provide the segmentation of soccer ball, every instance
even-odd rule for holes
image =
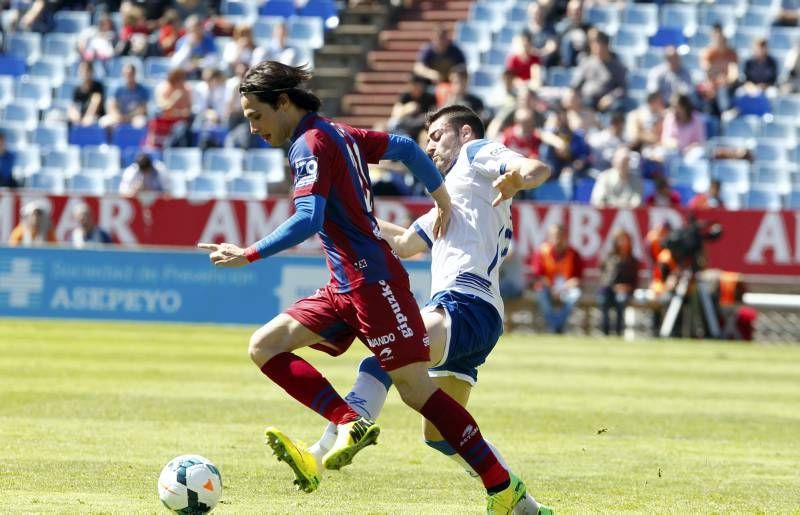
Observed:
[[[161,501],[169,509],[181,514],[193,514],[208,513],[215,507],[219,500],[222,492],[221,476],[217,468],[207,459],[198,455],[181,455],[172,460],[162,469],[158,482],[158,490]]]

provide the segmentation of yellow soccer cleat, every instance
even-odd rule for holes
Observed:
[[[351,463],[353,458],[360,450],[369,445],[377,444],[377,438],[380,432],[380,427],[373,421],[362,417],[349,423],[338,425],[338,434],[335,442],[331,449],[327,452],[323,458],[323,464],[326,469],[334,470],[338,470]]]
[[[302,444],[296,444],[287,436],[276,428],[270,427],[265,430],[266,439],[266,443],[272,450],[278,461],[285,461],[292,469],[296,477],[294,484],[301,490],[307,493],[311,493],[318,488],[321,479],[314,456],[309,452],[305,448]]]
[[[508,487],[501,491],[487,497],[487,515],[503,514],[504,515],[511,514],[516,505],[526,496],[526,488],[524,483],[512,473],[509,472],[510,483]]]

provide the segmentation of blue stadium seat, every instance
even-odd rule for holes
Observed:
[[[766,123],[763,125],[761,133],[762,137],[784,142],[785,145],[794,147],[797,143],[797,133],[795,125],[780,121],[776,121],[771,123]]]
[[[774,111],[775,119],[779,121],[785,121],[794,124],[800,117],[800,95],[781,95],[776,100],[776,105]]]
[[[293,16],[289,18],[288,27],[288,40],[289,44],[300,47],[306,47],[316,49],[322,48],[324,41],[324,28],[322,20],[316,17]]]
[[[546,85],[554,87],[568,87],[571,83],[573,72],[573,68],[551,67],[546,70]]]
[[[30,175],[26,181],[26,187],[34,189],[41,190],[54,194],[63,194],[65,187],[65,179],[63,174],[55,171],[40,171]]]
[[[724,7],[728,9],[733,12],[735,16],[739,17],[743,15],[746,9],[748,4],[748,0],[715,0],[714,4],[715,6]]]
[[[636,30],[648,36],[656,32],[659,25],[659,15],[658,6],[654,4],[636,3],[627,3],[622,10],[622,18],[623,28],[630,30]]]
[[[29,131],[35,129],[39,123],[39,111],[36,105],[29,101],[17,99],[3,108],[1,119],[5,122],[15,124]]]
[[[654,35],[650,36],[649,41],[650,47],[662,47],[671,46],[678,47],[687,43],[687,39],[682,29],[677,27],[660,27]]]
[[[697,50],[702,49],[710,45],[712,40],[710,31],[708,27],[704,26],[699,26],[695,32],[689,39],[688,43],[691,48]]]
[[[25,99],[34,103],[38,109],[43,110],[49,109],[52,103],[52,94],[53,86],[47,78],[24,76],[17,79],[15,86],[15,101]]]
[[[17,123],[11,122],[0,121],[0,132],[4,134],[7,147],[11,150],[16,150],[27,147],[28,143],[27,131],[24,127]]]
[[[91,14],[87,11],[76,11],[58,10],[53,16],[55,27],[53,32],[60,33],[78,34],[91,25]]]
[[[68,147],[43,149],[42,158],[42,164],[44,168],[61,170],[68,175],[76,173],[80,168],[81,160],[80,147],[73,146]]]
[[[583,14],[583,21],[601,30],[607,34],[613,36],[619,28],[620,22],[620,15],[618,7],[613,4],[598,4],[584,7]]]
[[[259,16],[277,16],[287,18],[295,14],[295,6],[293,0],[267,0],[265,3],[261,4],[258,10]]]
[[[171,58],[167,57],[149,57],[145,59],[145,75],[147,78],[164,79],[172,68],[171,62]]]
[[[108,77],[121,78],[122,76],[122,70],[125,65],[130,64],[134,66],[136,70],[136,75],[137,79],[142,79],[145,75],[144,71],[145,67],[143,60],[137,56],[121,56],[109,60],[107,64],[108,68]],[[114,93],[108,87],[109,93]]]
[[[638,57],[644,54],[649,47],[648,38],[649,34],[636,30],[631,30],[627,25],[621,27],[612,41],[612,49],[617,52],[623,54],[627,54]],[[658,27],[652,32],[655,33]],[[636,5],[645,5],[643,4],[633,4]]]
[[[505,63],[508,52],[497,48],[492,48],[483,54],[482,63],[485,66],[495,67],[499,66],[505,68]]]
[[[119,147],[141,147],[144,141],[147,132],[146,128],[137,128],[127,124],[125,124],[117,127],[113,130],[111,138],[111,143]]]
[[[27,67],[25,59],[10,55],[0,55],[0,75],[9,75],[14,77],[18,77],[24,75]]]
[[[69,145],[67,127],[65,123],[49,122],[45,125],[41,125],[35,128],[31,134],[31,143],[38,145],[43,149],[60,148],[65,148]]]
[[[752,189],[745,193],[745,206],[747,209],[768,210],[780,210],[782,206],[782,202],[781,195],[776,191],[772,189]]]
[[[98,125],[93,125],[89,126],[73,126],[70,128],[69,139],[69,143],[73,145],[83,146],[92,145],[102,145],[107,143],[106,136],[107,138],[106,131]]]
[[[769,34],[768,41],[770,52],[779,52],[784,53],[792,49],[800,40],[800,28],[796,27],[791,27],[771,26]]]
[[[170,173],[176,172],[185,173],[192,175],[197,175],[202,171],[203,163],[202,151],[198,148],[169,148],[164,150],[163,158],[165,166]]]
[[[17,176],[27,176],[37,171],[42,167],[41,158],[41,150],[35,145],[30,145],[25,148],[15,151],[16,156],[14,166],[14,174]]]
[[[269,183],[278,183],[283,182],[286,178],[286,160],[283,149],[278,148],[272,148],[268,149],[252,149],[247,151],[244,161],[244,169],[248,175],[253,174],[260,174],[264,175]]]
[[[256,4],[253,2],[237,0],[223,0],[220,4],[220,14],[226,16],[235,16],[247,18],[253,18],[257,16]]]
[[[749,28],[762,30],[766,30],[771,25],[775,18],[775,14],[770,10],[751,5],[745,12],[739,21],[739,28]]]
[[[723,27],[723,33],[728,34],[733,34],[737,25],[737,12],[729,6],[718,4],[705,5],[701,8],[700,17],[700,24],[706,27],[710,27],[718,23]]]
[[[779,163],[786,162],[789,156],[788,146],[782,143],[776,143],[775,141],[768,139],[758,139],[754,152],[754,157],[756,161]]]
[[[12,77],[3,75],[0,75],[0,108],[1,108],[10,102],[13,98],[13,87],[14,83]]]
[[[65,79],[65,64],[62,59],[50,56],[43,56],[29,68],[29,74],[34,77],[46,79],[49,84],[52,88],[57,88],[61,86]]]
[[[268,44],[271,40],[274,29],[278,24],[286,22],[282,17],[270,16],[260,16],[252,25],[253,38],[260,44]]]
[[[187,188],[187,195],[191,197],[200,198],[226,198],[227,192],[225,178],[221,176],[207,175],[197,177],[188,181]]]
[[[738,111],[740,116],[753,115],[762,116],[771,112],[771,108],[769,98],[763,93],[757,95],[743,94],[737,95],[734,100],[734,104]]]
[[[665,4],[661,6],[660,15],[660,26],[670,28],[679,29],[687,36],[693,35],[697,28],[697,8],[696,4]]]
[[[539,201],[543,202],[562,203],[568,203],[571,195],[569,194],[558,180],[548,180],[533,191],[534,198]]]
[[[101,145],[99,146],[86,146],[81,149],[81,168],[85,171],[95,173],[109,175],[119,173],[121,161],[119,147],[108,145]]]
[[[106,180],[103,176],[91,173],[80,173],[71,177],[67,182],[67,190],[76,193],[92,195],[103,195],[106,191]]]
[[[497,31],[504,26],[505,22],[504,12],[489,4],[478,2],[472,4],[469,13],[469,21],[472,23],[480,23],[492,33]]]
[[[205,152],[203,156],[203,171],[218,174],[227,174],[233,176],[237,175],[243,170],[244,150],[233,148],[226,148],[222,149],[210,149]]]
[[[691,163],[680,163],[670,169],[670,177],[671,183],[675,186],[686,186],[695,191],[704,191],[708,187],[710,180],[709,163],[706,161],[699,161]]]
[[[42,39],[40,34],[31,32],[16,32],[7,36],[6,47],[7,54],[25,60],[27,64],[31,64],[38,60],[41,54],[42,44]]]
[[[753,166],[751,187],[755,189],[772,189],[781,194],[788,194],[792,189],[791,177],[789,169],[786,165],[767,163],[760,163]]]
[[[268,193],[267,183],[264,177],[255,175],[249,175],[234,178],[229,181],[227,190],[230,197],[235,197],[261,200],[267,197]]]
[[[695,189],[690,185],[680,184],[676,184],[671,187],[676,191],[677,191],[680,197],[680,204],[685,207],[691,200],[695,195]]]
[[[304,6],[299,8],[297,14],[301,16],[308,16],[317,17],[323,20],[323,24],[326,29],[332,29],[337,27],[339,23],[338,10],[335,2],[331,0],[309,0]]]
[[[587,204],[590,202],[591,196],[595,183],[595,179],[579,179],[574,182],[574,194],[573,199],[575,202]]]
[[[166,175],[165,188],[170,195],[175,198],[181,198],[186,197],[188,188],[187,185],[188,180],[185,174],[175,172],[171,172]]]
[[[739,193],[745,193],[749,187],[749,175],[750,165],[748,161],[734,160],[719,160],[712,163],[711,176],[717,179],[730,190]]]
[[[515,28],[506,25],[499,30],[493,34],[493,47],[497,47],[509,49],[515,36],[519,33]]]
[[[491,33],[479,24],[468,22],[457,22],[455,29],[455,41],[461,46],[473,46],[481,52],[487,51],[491,46]]]
[[[787,199],[786,206],[789,209],[796,210],[800,210],[800,191],[796,190],[790,193]]]
[[[76,63],[80,57],[77,50],[77,34],[68,34],[50,33],[44,35],[42,53],[45,56],[53,58],[62,59],[66,65],[70,65]]]
[[[724,137],[745,138],[749,139],[756,138],[760,133],[761,121],[760,117],[748,116],[740,117],[727,121],[723,121],[722,129],[722,133]]]

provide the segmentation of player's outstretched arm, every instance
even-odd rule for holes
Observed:
[[[497,206],[502,202],[512,198],[519,191],[536,188],[546,181],[551,176],[551,169],[544,163],[537,160],[525,158],[518,158],[508,163],[506,167],[506,172],[499,177],[493,182],[493,186],[498,190],[498,194],[493,202],[493,206]]]
[[[407,228],[379,219],[377,219],[383,237],[390,245],[397,255],[401,258],[407,258],[422,252],[426,251],[429,247],[427,243],[419,234],[414,226]]]

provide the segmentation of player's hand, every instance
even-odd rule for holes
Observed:
[[[493,185],[499,192],[491,205],[495,207],[504,201],[513,198],[517,192],[524,188],[524,180],[520,172],[516,170],[510,171],[502,175],[492,183]]]
[[[211,243],[199,243],[197,246],[198,248],[210,251],[210,260],[215,266],[224,267],[241,267],[250,263],[245,255],[245,250],[235,245],[228,243],[217,244]]]
[[[449,195],[443,183],[442,185],[433,192],[431,194],[436,204],[436,209],[437,213],[433,228],[434,238],[438,239],[446,233],[449,223],[452,209]]]

